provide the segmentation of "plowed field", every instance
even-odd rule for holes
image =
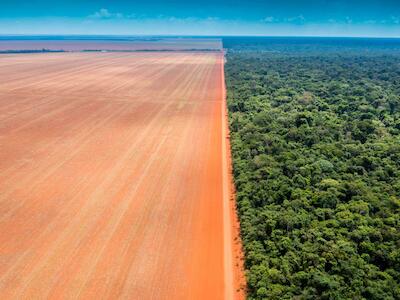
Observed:
[[[161,52],[157,53],[67,53],[3,55],[0,59],[0,299],[82,298],[88,299],[223,299],[225,295],[232,296],[232,275],[225,276],[231,262],[225,258],[224,251],[229,251],[231,242],[226,240],[229,220],[225,219],[231,213],[222,200],[228,197],[224,191],[223,142],[223,55],[219,53],[198,53]]]

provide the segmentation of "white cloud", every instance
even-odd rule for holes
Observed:
[[[347,16],[345,19],[345,23],[350,24],[354,23],[353,22],[353,20],[349,17]]]
[[[212,22],[215,21],[219,21],[220,19],[221,18],[217,17],[210,16],[208,17],[204,20]]]
[[[130,19],[133,19],[138,17],[139,16],[133,13],[132,13],[130,14],[129,14],[123,17]]]
[[[288,18],[287,18],[284,20],[285,22],[299,24],[304,24],[306,20],[304,16],[302,15],[297,16]]]
[[[218,22],[220,19],[217,17],[210,16],[205,18],[189,17],[183,17],[185,18],[177,17],[173,16],[167,17],[163,15],[159,15],[157,19],[160,20],[165,20],[172,23],[198,23],[196,24],[205,23],[209,23]]]
[[[400,24],[400,17],[398,16],[391,16],[391,21],[395,24],[397,25]]]
[[[102,8],[89,16],[89,18],[100,19],[120,19],[124,17],[122,13],[113,13],[109,11],[109,10],[105,8]]]
[[[264,18],[262,21],[266,23],[273,23],[277,21],[277,20],[276,18],[272,16],[267,16],[269,17]]]
[[[164,16],[160,17],[159,16],[159,20],[165,20],[165,19],[170,22],[178,23],[182,23],[195,22],[199,19],[192,17],[181,18],[173,16],[165,18]]]

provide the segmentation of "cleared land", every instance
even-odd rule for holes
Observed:
[[[223,75],[223,55],[219,53],[65,53],[2,55],[0,64],[0,183],[0,299],[84,298],[179,299],[222,299],[225,295],[233,295],[231,278],[223,275],[229,261],[224,258],[224,238],[231,235],[224,234],[223,197],[229,197],[223,189]]]
[[[154,51],[162,51],[171,50],[175,51],[180,50],[220,50],[222,46],[220,39],[202,39],[198,38],[194,39],[188,38],[159,38],[161,39],[147,40],[127,40],[47,40],[0,40],[0,51],[19,50],[39,50],[46,49],[53,50],[76,51],[93,50],[136,51],[141,51],[145,50]]]

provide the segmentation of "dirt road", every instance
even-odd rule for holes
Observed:
[[[223,157],[223,87],[222,80],[223,56],[219,53],[62,53],[3,55],[0,61],[0,187],[0,299],[43,299],[48,298],[83,299],[223,299],[227,295],[234,296],[232,279],[226,279],[227,261],[224,257],[224,210]]]

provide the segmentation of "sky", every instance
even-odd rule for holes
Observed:
[[[199,0],[195,1],[185,0],[166,0],[138,1],[117,0],[111,1],[95,0],[0,0],[0,34],[48,34],[53,35],[64,34],[113,35],[238,35],[271,36],[349,36],[372,37],[400,37],[400,0],[247,0]]]

